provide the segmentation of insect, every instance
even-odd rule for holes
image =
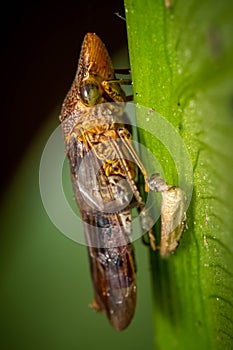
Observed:
[[[179,188],[169,186],[159,177],[155,174],[149,178],[145,169],[132,145],[130,132],[126,126],[124,111],[127,98],[120,84],[128,83],[128,80],[116,80],[112,63],[104,44],[95,33],[87,33],[82,45],[76,76],[73,83],[63,103],[60,118],[66,146],[66,153],[70,163],[70,169],[74,195],[82,217],[90,264],[90,268],[94,292],[93,308],[106,314],[110,323],[115,330],[120,331],[126,328],[130,324],[135,311],[137,290],[134,251],[132,243],[132,227],[131,208],[138,207],[140,211],[144,206],[142,199],[135,182],[135,169],[134,164],[136,164],[144,177],[146,185],[145,189],[162,193],[162,204],[161,211],[162,225],[160,255],[166,256],[175,249],[183,230],[185,217],[183,192]],[[156,249],[148,218],[144,217],[145,226],[148,231],[152,248]]]
[[[184,192],[179,187],[167,185],[165,181],[157,173],[152,175],[146,180],[151,191],[161,192],[162,196],[161,213],[161,227],[160,248],[160,256],[165,257],[174,252],[177,246],[184,229],[185,225],[186,215],[185,208],[186,196]]]
[[[135,173],[134,162],[138,165],[146,179],[147,174],[131,143],[131,134],[124,124],[124,109],[127,98],[119,83],[127,83],[127,81],[116,81],[112,63],[104,44],[95,33],[87,33],[82,45],[76,76],[63,104],[60,119],[66,146],[66,153],[69,159],[72,183],[77,204],[80,210],[83,222],[94,291],[94,297],[93,308],[106,313],[110,323],[114,329],[119,331],[125,329],[132,320],[135,309],[137,292],[134,253],[131,241],[132,232],[131,223],[131,207],[143,207],[142,199],[135,183]]]

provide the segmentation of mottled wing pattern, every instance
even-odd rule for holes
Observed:
[[[131,321],[134,313],[136,302],[136,281],[133,248],[131,241],[131,222],[130,203],[141,200],[133,179],[135,174],[131,161],[123,159],[128,157],[127,151],[122,149],[117,140],[121,138],[118,131],[123,128],[122,119],[124,108],[125,95],[119,84],[115,80],[113,66],[105,46],[96,34],[88,33],[85,37],[82,47],[76,76],[63,104],[60,119],[66,144],[66,152],[70,162],[71,176],[76,201],[81,212],[90,262],[90,266],[95,299],[92,307],[105,312],[114,329],[119,330],[126,328]]]

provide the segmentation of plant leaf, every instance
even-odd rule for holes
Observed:
[[[135,101],[137,105],[146,107],[139,110],[137,122],[140,127],[139,139],[152,152],[160,163],[168,183],[173,185],[180,181],[177,169],[177,161],[156,134],[165,135],[165,140],[169,139],[169,129],[158,130],[159,125],[155,117],[158,113],[178,131],[187,149],[193,169],[193,174],[187,173],[186,159],[180,151],[180,162],[178,166],[183,167],[185,181],[194,182],[192,198],[187,214],[187,227],[176,252],[167,259],[160,259],[158,252],[151,252],[151,260],[154,306],[154,325],[156,349],[229,349],[233,347],[233,275],[231,266],[233,262],[233,224],[232,215],[233,207],[231,195],[233,188],[232,164],[233,96],[233,44],[232,40],[233,24],[233,3],[227,0],[219,2],[194,0],[187,2],[183,0],[172,1],[171,8],[167,8],[162,0],[125,0],[130,60],[131,66]],[[148,129],[149,122],[150,133],[142,129]],[[173,143],[176,150],[176,138]]]

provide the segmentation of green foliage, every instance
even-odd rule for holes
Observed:
[[[130,59],[135,101],[139,105],[151,108],[168,120],[179,132],[188,151],[193,167],[194,189],[190,206],[187,212],[187,226],[179,247],[168,259],[162,260],[157,252],[151,252],[151,262],[154,303],[154,325],[156,349],[231,349],[233,345],[233,275],[231,266],[233,262],[233,222],[232,218],[233,204],[231,196],[233,188],[232,157],[233,105],[233,44],[232,40],[233,26],[233,3],[226,0],[220,2],[193,0],[187,2],[183,0],[172,1],[172,8],[166,8],[164,0],[125,0]],[[143,130],[143,126],[148,126],[148,116],[144,110],[138,114],[138,122],[142,129],[139,134],[140,142],[150,149],[159,160],[169,183],[175,184],[177,176],[172,157],[159,141]],[[152,134],[157,135],[156,124],[151,120],[150,126]]]

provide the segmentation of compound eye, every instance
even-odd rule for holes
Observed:
[[[96,84],[92,83],[89,83],[81,87],[80,92],[81,97],[86,106],[91,106],[96,105],[100,95],[98,86]]]

